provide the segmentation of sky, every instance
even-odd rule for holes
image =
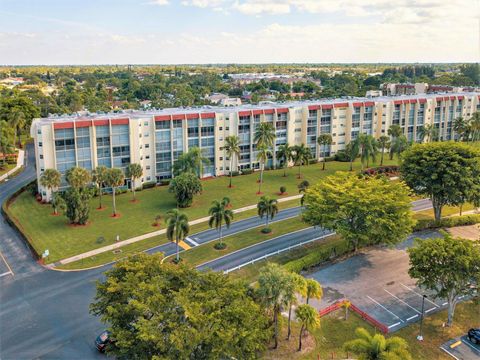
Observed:
[[[426,62],[480,62],[480,0],[0,0],[0,65],[59,64],[194,64],[217,63],[279,63]]]

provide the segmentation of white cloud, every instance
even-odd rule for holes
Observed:
[[[162,6],[168,5],[169,4],[169,0],[152,0],[147,4]]]

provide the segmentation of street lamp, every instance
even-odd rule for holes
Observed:
[[[417,336],[417,340],[419,341],[423,341],[423,327],[424,309],[425,300],[427,297],[427,295],[423,295],[422,300],[422,306],[420,322],[420,326],[419,335]]]

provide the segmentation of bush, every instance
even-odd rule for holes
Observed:
[[[284,194],[286,191],[286,187],[285,186],[281,186],[280,189],[279,188],[281,194]]]
[[[242,175],[248,175],[253,173],[253,170],[251,169],[244,169],[246,170],[242,170]]]
[[[420,231],[430,229],[446,228],[458,226],[463,226],[472,225],[480,223],[480,214],[469,214],[471,215],[456,216],[444,218],[439,221],[432,219],[424,219],[418,220],[414,228],[414,231]]]
[[[347,155],[345,151],[346,150],[339,150],[334,156],[335,161],[344,162],[349,162],[350,160]]]
[[[329,156],[331,157],[326,157],[325,160],[325,162],[330,162],[335,161],[335,156]]]
[[[156,182],[152,181],[147,182],[143,183],[142,188],[145,189],[152,188],[156,186]]]
[[[161,180],[160,183],[161,186],[165,186],[170,184],[171,180],[167,179],[163,179],[165,180]]]
[[[318,163],[318,160],[315,158],[311,159],[309,159],[308,162],[309,166],[310,165]]]
[[[267,228],[264,228],[260,231],[264,234],[268,234],[272,232],[271,228],[265,227]]]
[[[393,165],[389,166],[384,166],[375,168],[371,168],[364,170],[362,174],[365,175],[373,176],[383,174],[389,176],[397,176],[399,173],[399,166]]]
[[[333,244],[326,245],[326,246],[315,250],[306,255],[305,256],[287,263],[283,266],[289,271],[299,273],[302,271],[307,270],[313,267],[317,266],[322,263],[343,255],[352,251],[352,248],[346,240],[341,239]]]
[[[232,175],[231,173],[232,177],[234,177],[239,175],[239,171],[232,171]]]
[[[214,249],[219,250],[223,250],[227,247],[226,243],[222,242],[222,243],[217,242],[216,244],[215,242]]]

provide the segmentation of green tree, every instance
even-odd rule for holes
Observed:
[[[358,156],[360,152],[358,141],[353,140],[355,141],[351,141],[346,145],[345,152],[347,158],[348,158],[350,165],[350,171],[353,171],[353,163]]]
[[[14,138],[14,132],[13,128],[8,125],[6,121],[0,121],[0,151],[3,155],[3,159],[2,163],[5,168],[6,162],[6,154],[10,154],[15,152],[15,148],[13,144]]]
[[[188,236],[190,228],[187,215],[181,212],[177,209],[172,209],[167,212],[165,220],[167,225],[166,230],[166,234],[169,241],[175,241],[176,245],[176,262],[179,263],[179,242],[184,240]]]
[[[391,143],[390,150],[390,160],[392,160],[395,153],[400,160],[400,155],[407,149],[409,144],[407,139],[405,135],[400,135],[400,136],[393,139]]]
[[[328,177],[307,191],[305,200],[306,208],[303,214],[303,220],[310,224],[335,231],[350,243],[355,252],[361,244],[394,244],[403,240],[412,230],[414,223],[412,216],[409,190],[403,183],[397,184],[391,182],[384,177],[379,178],[373,177],[361,178],[354,174],[343,172],[337,172],[336,174]]]
[[[125,178],[124,174],[122,170],[118,168],[109,168],[107,172],[106,173],[105,184],[112,189],[113,214],[113,218],[117,216],[116,205],[116,189],[119,187],[124,185]]]
[[[311,152],[309,148],[305,146],[306,145],[302,143],[301,145],[297,145],[293,146],[293,160],[295,164],[296,165],[297,165],[299,170],[297,178],[300,179],[301,177],[301,166],[305,164],[308,164],[308,162],[311,157]]]
[[[298,274],[294,273],[289,273],[290,277],[288,281],[286,286],[284,299],[285,303],[288,307],[288,315],[287,336],[287,340],[289,340],[291,335],[291,322],[293,304],[294,305],[298,304],[298,299],[297,294],[302,296],[306,296],[307,286],[306,279],[302,276]]]
[[[103,186],[104,188],[106,182],[108,169],[104,166],[103,165],[101,166],[97,166],[92,172],[92,181],[97,187],[99,191],[98,193],[99,197],[99,205],[98,209],[102,209],[103,208],[102,204]]]
[[[184,173],[188,172],[195,173],[200,179],[203,174],[203,166],[211,163],[203,154],[202,150],[197,147],[191,147],[187,153],[181,154],[179,158],[174,162],[173,172],[174,176],[178,176]]]
[[[468,130],[469,123],[467,120],[460,116],[455,119],[453,125],[453,129],[455,133],[455,139],[460,141],[464,141],[465,140],[465,136],[468,132],[467,128]]]
[[[309,304],[309,300],[311,299],[315,299],[319,300],[322,298],[323,294],[323,290],[319,282],[314,279],[310,278],[306,279],[306,304]]]
[[[478,111],[474,113],[473,113],[469,121],[469,126],[471,135],[470,137],[472,142],[475,141],[480,141],[480,112]]]
[[[360,134],[356,140],[358,144],[360,150],[362,170],[365,162],[368,169],[370,158],[374,163],[376,159],[377,149],[377,144],[376,140],[373,136],[364,134]]]
[[[305,198],[305,194],[310,185],[310,183],[306,180],[304,180],[297,185],[298,189],[300,194],[303,194],[300,200],[300,203],[302,207],[304,204]]]
[[[209,223],[209,227],[215,227],[219,233],[219,248],[224,248],[222,233],[222,227],[224,222],[227,229],[229,228],[234,216],[232,210],[227,208],[230,203],[229,199],[225,197],[222,201],[214,200],[209,210],[209,216],[210,214]]]
[[[65,215],[69,220],[71,224],[84,225],[88,223],[90,209],[89,202],[92,196],[91,189],[84,187],[71,187],[63,193],[63,197],[66,205],[66,210]]]
[[[262,220],[265,215],[266,221],[266,225],[264,229],[267,233],[269,230],[269,220],[274,218],[274,217],[278,212],[278,201],[275,199],[270,198],[266,196],[262,196],[259,201],[257,205],[257,212],[259,216]]]
[[[320,318],[319,314],[317,310],[311,306],[307,304],[299,305],[295,311],[296,317],[301,324],[301,328],[299,334],[299,342],[298,351],[302,351],[302,337],[304,336],[304,332],[314,330],[320,326]]]
[[[436,128],[431,124],[425,124],[425,125],[421,127],[418,131],[419,131],[419,137],[423,143],[423,141],[426,137],[427,142],[430,142],[435,140],[438,139],[438,129]]]
[[[259,188],[257,194],[262,194],[261,192],[261,188],[263,181],[263,176],[265,164],[267,161],[271,153],[268,147],[263,143],[261,143],[261,144],[257,146],[257,159],[260,163],[260,171]]]
[[[275,133],[275,128],[274,130],[272,123],[263,122],[259,124],[259,125],[256,129],[254,135],[253,141],[257,146],[257,147],[263,144],[264,145],[268,148],[272,147],[276,136]]]
[[[264,350],[271,333],[264,308],[252,298],[250,289],[242,283],[234,281],[228,276],[215,272],[202,272],[183,265],[175,265],[167,262],[161,263],[162,258],[160,254],[149,255],[141,253],[116,263],[107,273],[104,280],[97,282],[96,296],[90,307],[91,313],[99,317],[108,327],[116,341],[107,347],[107,353],[117,358],[131,359],[255,359]]]
[[[131,188],[133,195],[133,199],[135,202],[135,196],[136,180],[142,177],[143,173],[143,169],[141,165],[141,164],[136,163],[132,163],[127,166],[126,171],[126,177],[131,179],[132,185],[131,183]]]
[[[277,160],[280,160],[283,168],[284,168],[284,175],[282,176],[286,177],[286,170],[288,167],[288,163],[293,160],[293,156],[292,155],[293,151],[293,147],[291,147],[287,142],[286,144],[280,145],[276,153]]]
[[[229,158],[230,162],[229,172],[230,174],[229,184],[229,188],[232,188],[232,184],[233,168],[234,159],[237,158],[240,154],[239,137],[234,135],[230,135],[225,138],[225,144],[224,149],[227,157]]]
[[[291,278],[289,273],[284,268],[277,264],[273,263],[270,263],[263,267],[260,271],[258,279],[258,295],[267,308],[270,310],[273,315],[274,333],[274,340],[275,342],[274,349],[278,348],[278,335],[279,321],[278,321],[281,311],[282,306],[285,302],[286,293],[288,289],[289,283]]]
[[[79,167],[71,167],[73,168],[68,169],[65,174],[66,180],[67,182],[72,188],[77,189],[85,188],[91,181],[91,175],[89,171],[87,169]]]
[[[319,146],[323,147],[324,156],[323,157],[323,165],[322,170],[325,170],[326,158],[326,149],[330,147],[333,141],[332,138],[333,137],[329,134],[320,134],[318,137],[317,141],[319,145]]]
[[[18,131],[22,131],[25,128],[26,122],[25,114],[19,109],[17,108],[13,108],[10,114],[9,118],[9,122],[12,127],[14,131],[14,135],[13,142],[14,146],[16,146],[17,140],[17,135]]]
[[[385,149],[388,149],[390,145],[390,140],[388,136],[383,135],[379,137],[377,142],[381,150],[381,157],[380,166],[383,166],[384,161],[384,157]]]
[[[170,182],[169,189],[170,192],[174,193],[177,203],[178,207],[183,208],[189,207],[192,203],[194,195],[199,194],[202,190],[202,185],[200,181],[196,175],[190,172],[186,172],[181,174],[177,176]]]
[[[52,197],[54,193],[60,187],[61,183],[61,176],[60,172],[55,169],[46,169],[41,175],[39,181],[41,186],[52,192]],[[55,205],[54,206],[54,213],[57,214],[57,209]]]
[[[436,220],[440,220],[443,206],[447,205],[456,206],[469,197],[472,188],[476,188],[480,181],[480,163],[479,152],[466,144],[448,142],[437,143],[416,144],[403,154],[400,170],[403,179],[410,188],[418,195],[425,195],[431,197]]]
[[[475,286],[471,285],[480,283],[480,244],[469,240],[457,238],[455,239],[449,234],[445,232],[442,238],[416,239],[416,246],[408,249],[410,260],[410,264],[409,275],[417,280],[417,284],[423,288],[430,290],[434,292],[434,296],[438,298],[447,299],[448,305],[448,326],[452,325],[454,316],[455,308],[461,297],[474,295],[476,291]]]
[[[411,356],[408,351],[408,346],[406,341],[399,337],[391,337],[387,339],[381,334],[370,335],[366,329],[362,328],[357,328],[355,331],[357,338],[347,342],[343,346],[345,351],[353,352],[354,354],[358,355],[360,360],[381,360],[386,359],[411,360]]]
[[[65,200],[60,193],[56,192],[54,194],[53,192],[51,198],[51,202],[54,212],[54,214],[57,215],[59,210],[63,212],[66,211],[67,207]]]

